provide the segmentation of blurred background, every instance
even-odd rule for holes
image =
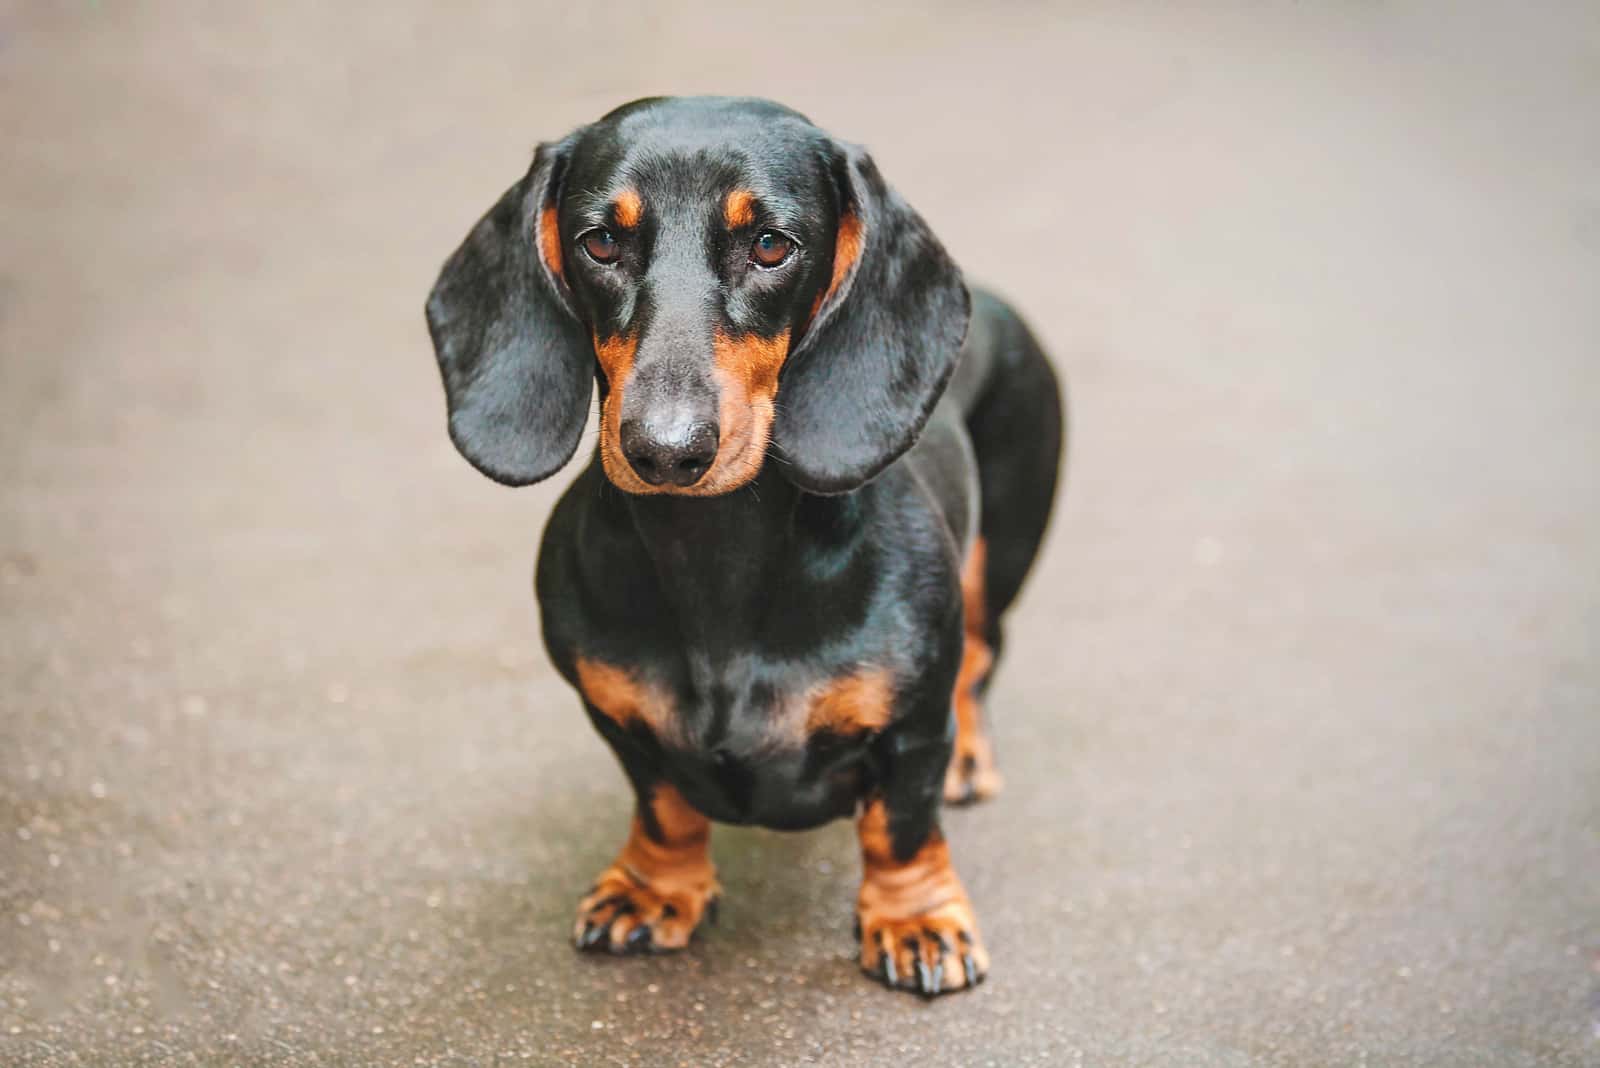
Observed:
[[[0,1063],[21,1064],[1536,1064],[1600,1064],[1600,9],[1586,3],[1289,3],[731,6],[81,3],[0,5]],[[1074,435],[1060,507],[990,700],[1008,793],[946,822],[996,962],[979,991],[924,1006],[857,975],[849,927],[858,863],[848,825],[803,835],[721,830],[722,923],[682,956],[628,961],[581,959],[565,944],[576,899],[623,837],[631,804],[620,773],[541,651],[530,586],[536,539],[567,474],[527,491],[492,486],[453,452],[421,305],[442,260],[529,160],[532,147],[641,94],[771,95],[866,146],[966,268],[1023,308],[1071,384]]]

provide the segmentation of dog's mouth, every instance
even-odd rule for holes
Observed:
[[[601,411],[600,452],[604,473],[613,485],[629,494],[701,497],[719,496],[739,489],[754,479],[764,466],[776,406],[771,398],[757,398],[730,403],[725,389],[721,413],[721,433],[715,457],[699,478],[687,484],[646,481],[627,458],[621,445],[620,422],[620,400],[615,390],[605,398]]]
[[[711,378],[717,390],[717,446],[714,456],[697,479],[663,478],[659,469],[646,468],[642,473],[624,448],[622,426],[623,396],[633,383],[633,355],[637,348],[636,336],[616,341],[597,342],[597,354],[611,387],[601,405],[600,450],[604,472],[612,483],[625,492],[638,495],[719,496],[740,488],[752,481],[763,469],[775,419],[779,372],[788,354],[788,330],[770,338],[751,334],[735,338],[719,330],[715,334]]]

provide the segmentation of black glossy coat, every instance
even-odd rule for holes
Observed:
[[[672,740],[588,710],[642,797],[664,779],[710,819],[796,830],[849,814],[865,795],[884,797],[896,854],[911,855],[935,826],[951,734],[951,695],[962,651],[961,564],[975,536],[987,541],[987,638],[998,649],[1001,619],[1035,556],[1052,501],[1063,432],[1059,392],[1048,363],[1020,320],[999,299],[970,291],[926,224],[883,181],[864,151],[835,141],[797,114],[768,102],[710,98],[638,101],[538,152],[533,167],[490,212],[446,265],[428,307],[458,448],[488,476],[515,485],[548,477],[576,450],[594,381],[604,400],[611,385],[595,359],[600,338],[629,338],[633,354],[624,412],[686,411],[715,421],[726,386],[711,356],[715,337],[787,340],[765,462],[744,486],[717,497],[627,494],[610,482],[597,454],[561,499],[545,532],[536,581],[547,647],[556,666],[576,686],[579,657],[615,664],[670,696],[677,729]],[[809,692],[867,665],[894,678],[892,716],[879,731],[793,734],[791,708]],[[775,271],[757,267],[747,255],[750,234],[725,219],[724,200],[733,189],[753,191],[760,209],[751,229],[792,237],[795,254]],[[600,228],[619,241],[616,263],[595,260],[583,240]],[[642,194],[642,218],[624,227],[615,205],[620,190]],[[848,264],[842,235],[849,222],[864,224],[865,242]],[[540,257],[541,231],[560,254]]]

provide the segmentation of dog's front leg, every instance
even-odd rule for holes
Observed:
[[[704,917],[713,916],[720,889],[709,853],[710,821],[692,806],[660,773],[661,748],[644,710],[650,707],[648,693],[620,672],[599,675],[592,668],[581,672],[589,716],[617,757],[634,790],[637,804],[627,840],[610,866],[606,868],[580,902],[572,934],[577,949],[627,953],[676,950],[685,947]],[[665,721],[659,714],[654,720],[658,727]]]
[[[669,784],[659,781],[640,787],[638,805],[627,840],[612,864],[602,873],[580,903],[573,934],[576,947],[622,953],[683,949],[703,918],[713,913],[720,889],[709,854],[710,823]]]
[[[858,898],[857,919],[862,970],[890,986],[931,996],[974,986],[984,978],[989,964],[970,901],[952,864],[938,821],[939,798],[950,751],[949,741],[893,739],[887,747],[882,788],[865,802],[857,822],[863,862],[863,879]]]

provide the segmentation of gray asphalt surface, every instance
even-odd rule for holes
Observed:
[[[0,38],[0,1064],[1287,1065],[1600,1065],[1600,16],[1592,4],[1011,5],[999,10],[656,8],[135,4],[9,5]],[[803,835],[721,830],[713,847],[727,892],[721,925],[682,957],[620,961],[579,958],[564,943],[576,898],[622,840],[629,808],[620,773],[541,653],[529,585],[537,533],[561,482],[513,493],[476,476],[452,451],[420,307],[440,261],[545,139],[647,92],[770,94],[865,144],[970,271],[1024,307],[1073,385],[1074,455],[1047,554],[1017,612],[993,704],[1008,793],[947,823],[996,963],[979,992],[926,1005],[864,982],[850,956],[855,847],[847,825]]]

